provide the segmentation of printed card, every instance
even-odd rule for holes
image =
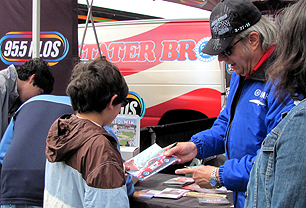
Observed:
[[[228,191],[225,187],[221,187],[217,189],[210,189],[202,188],[196,184],[194,183],[186,186],[182,186],[181,188],[186,189],[193,191],[195,191],[205,193],[225,193],[230,192],[232,191]]]
[[[174,177],[176,178],[172,178],[162,183],[165,185],[174,186],[180,186],[178,187],[184,186],[189,184],[194,183],[194,179],[190,177]]]
[[[173,157],[168,157],[164,155],[165,151],[165,150],[155,143],[151,146],[140,153],[134,157],[125,162],[124,164],[128,173],[132,175],[140,180],[146,180],[155,174],[172,164],[177,161],[177,158]]]
[[[213,194],[209,193],[195,192],[188,192],[183,195],[185,196],[200,198],[207,198],[209,199],[214,198],[226,198],[227,196],[223,194]]]
[[[145,189],[141,189],[143,190],[135,191],[133,195],[135,197],[147,198],[151,198],[155,195],[161,192],[160,190],[155,190]]]
[[[212,204],[222,205],[226,205],[230,204],[229,200],[226,198],[199,198],[197,199],[199,203],[199,204],[203,205]]]
[[[185,190],[177,188],[167,188],[163,190],[159,193],[153,196],[155,197],[166,198],[177,199],[181,197],[187,192],[189,191],[187,190]]]
[[[131,147],[139,147],[140,145],[140,120],[138,116],[134,115],[123,115],[119,114],[113,121],[111,125],[110,126],[116,135],[118,139],[120,146]]]

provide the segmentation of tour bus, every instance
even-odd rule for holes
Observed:
[[[104,56],[118,67],[128,84],[130,92],[127,98],[129,102],[126,106],[121,108],[121,114],[136,114],[140,116],[141,120],[141,127],[159,125],[160,117],[165,118],[168,114],[172,119],[179,119],[181,122],[187,114],[189,116],[188,120],[191,120],[190,116],[200,114],[206,117],[216,117],[225,103],[225,91],[226,87],[225,74],[225,66],[221,65],[216,56],[211,56],[200,52],[211,37],[209,20],[198,19],[180,20],[153,19],[155,20],[144,20],[122,21],[100,23],[79,25],[78,33],[79,41],[79,51],[81,60],[95,59],[99,56]]]

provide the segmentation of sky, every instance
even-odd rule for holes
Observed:
[[[202,18],[209,19],[210,11],[208,11],[201,9],[170,2],[165,1],[161,0],[93,0],[93,6],[97,6],[112,9],[142,14],[169,19],[193,19]],[[87,0],[78,0],[78,3],[87,5]],[[90,5],[92,0],[88,0]]]

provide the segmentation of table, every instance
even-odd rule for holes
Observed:
[[[146,199],[148,198],[131,197],[130,200],[130,207],[133,208],[188,208],[203,208],[203,207],[207,208],[211,207],[212,208],[225,208],[234,207],[231,205],[201,205],[198,203],[196,198],[192,197],[185,197],[185,196],[178,199],[156,198]],[[138,181],[135,185],[135,190],[148,189],[158,190],[162,190],[168,187],[168,186],[161,184],[165,181],[171,178],[177,177],[180,175],[177,175],[157,173],[147,180],[145,181]],[[232,204],[233,202],[232,192],[228,192],[230,193],[227,193],[228,199]]]

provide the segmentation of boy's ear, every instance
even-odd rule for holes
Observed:
[[[113,101],[114,101],[117,96],[118,98],[118,95],[117,94],[113,95],[108,105],[111,110],[114,106]]]

